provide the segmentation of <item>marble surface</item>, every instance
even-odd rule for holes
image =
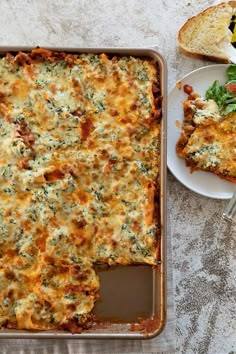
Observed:
[[[236,352],[236,226],[228,224],[220,218],[227,201],[212,200],[198,195],[188,190],[169,173],[168,180],[169,231],[172,236],[172,251],[174,262],[175,309],[177,321],[176,338],[176,354],[232,354]],[[103,46],[156,46],[164,55],[168,64],[168,87],[172,87],[176,80],[196,68],[210,63],[188,58],[179,53],[176,47],[176,37],[178,29],[188,18],[214,3],[214,0],[185,0],[179,1],[165,0],[22,0],[0,0],[1,20],[0,45],[28,45],[80,47]]]

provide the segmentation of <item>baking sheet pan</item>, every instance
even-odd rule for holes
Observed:
[[[100,280],[100,299],[96,304],[93,312],[98,319],[94,326],[88,330],[84,331],[80,334],[72,334],[68,332],[58,331],[37,331],[6,329],[0,330],[0,338],[42,338],[86,339],[93,338],[148,339],[160,334],[164,327],[166,320],[166,205],[166,109],[167,87],[167,71],[165,61],[161,54],[152,49],[122,48],[72,48],[44,47],[48,49],[58,51],[65,51],[69,53],[104,53],[124,56],[129,55],[154,59],[159,67],[160,71],[161,95],[163,96],[162,109],[161,134],[161,155],[160,178],[160,222],[161,226],[160,247],[160,263],[154,270],[151,266],[143,265],[118,266],[107,269],[102,266],[96,267]],[[24,51],[30,51],[34,47],[0,47],[0,53]],[[144,326],[140,325],[140,319],[144,319]]]

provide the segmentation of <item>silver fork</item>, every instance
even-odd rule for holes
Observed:
[[[235,191],[229,203],[224,211],[222,216],[223,216],[224,219],[231,222],[235,220],[234,219],[236,220],[236,193]]]

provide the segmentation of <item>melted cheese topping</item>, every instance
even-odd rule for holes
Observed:
[[[187,165],[191,166],[192,170],[197,169],[209,171],[216,174],[222,178],[230,181],[236,183],[236,113],[230,113],[229,115],[222,117],[219,114],[217,105],[213,100],[205,101],[201,98],[197,98],[196,100],[189,100],[185,101],[184,106],[185,117],[182,134],[177,144],[177,151],[180,157],[185,158]]]
[[[155,118],[155,107],[152,84],[158,84],[157,69],[151,61],[130,57],[114,58],[110,59],[105,55],[61,55],[38,48],[29,55],[21,53],[14,57],[8,55],[0,60],[0,167],[0,278],[0,323],[8,327],[32,329],[42,329],[57,328],[73,319],[79,325],[75,327],[68,325],[72,331],[78,331],[81,323],[87,324],[100,285],[93,268],[93,262],[104,262],[111,264],[147,263],[152,265],[156,264],[157,232],[158,228],[154,204],[159,162],[159,124]]]
[[[193,122],[198,126],[201,125],[205,125],[205,126],[210,124],[213,122],[217,122],[219,121],[221,117],[219,111],[219,109],[217,103],[213,100],[212,99],[208,100],[204,100],[203,98],[199,97],[198,99],[197,97],[193,104],[189,103],[194,110]]]

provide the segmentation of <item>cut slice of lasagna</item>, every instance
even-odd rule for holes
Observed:
[[[179,157],[185,159],[186,165],[190,167],[191,171],[198,170],[209,171],[226,180],[231,182],[236,183],[236,112],[223,116],[220,115],[218,106],[213,99],[205,100],[198,95],[194,94],[190,94],[187,99],[183,104],[184,118],[181,135],[176,146],[176,151]]]
[[[72,333],[77,333],[81,332],[83,328],[87,328],[91,326],[93,318],[91,311],[94,305],[99,287],[99,281],[91,263],[84,259],[80,260],[75,264],[65,261],[57,262],[52,258],[41,254],[37,256],[37,261],[25,264],[22,264],[20,257],[13,257],[10,262],[6,257],[0,262],[0,324],[5,327],[12,328],[37,330],[62,329],[69,329]]]

